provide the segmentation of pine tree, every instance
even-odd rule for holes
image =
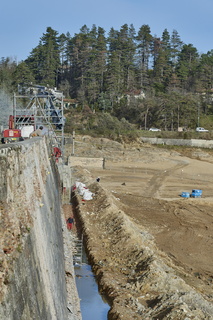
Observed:
[[[120,66],[122,71],[123,79],[121,79],[122,83],[122,89],[127,92],[133,90],[135,85],[132,79],[134,79],[134,74],[135,66],[134,68],[135,59],[136,45],[134,39],[135,41],[135,30],[132,24],[130,28],[129,28],[127,24],[124,24],[121,28],[119,33],[118,36],[118,42],[120,58],[120,62],[121,62]]]
[[[60,70],[60,54],[58,42],[57,31],[54,31],[51,27],[47,27],[45,35],[44,33],[41,38],[38,46],[32,50],[31,54],[25,61],[32,72],[37,83],[45,85],[56,86],[58,85],[58,74]]]
[[[9,58],[1,58],[0,65],[0,87],[2,87],[7,88],[11,90],[11,88],[13,80],[13,74],[16,69],[16,62],[12,60]]]
[[[69,80],[71,84],[71,96],[75,98],[78,97],[79,101],[84,105],[86,101],[87,79],[87,74],[89,65],[88,63],[91,49],[91,45],[90,30],[85,24],[80,30],[80,34],[76,34],[68,41],[67,52],[68,55],[70,68],[69,73]]]
[[[195,84],[195,80],[196,72],[198,71],[199,57],[197,50],[192,44],[187,44],[189,45],[184,44],[182,49],[180,53],[179,52],[177,67],[177,74],[181,82],[183,88],[187,90],[192,91],[196,88],[194,86]]]
[[[208,50],[207,54],[202,54],[201,56],[199,70],[199,79],[201,83],[201,87],[207,92],[210,92],[213,87],[213,50],[209,51]]]
[[[118,42],[119,32],[113,28],[111,28],[107,38],[108,46],[107,65],[107,69],[105,77],[105,88],[107,91],[112,101],[113,106],[117,99],[122,93],[121,86],[121,80],[123,76],[122,74],[121,63],[121,55]]]
[[[42,77],[42,81],[45,85],[45,82],[51,86],[56,86],[57,88],[58,82],[58,74],[60,66],[60,54],[58,40],[58,32],[54,30],[50,27],[48,27],[46,31],[46,32],[41,39],[42,43],[42,47],[43,63],[43,67],[41,71]]]
[[[29,84],[34,83],[35,80],[32,73],[27,64],[23,61],[16,67],[16,69],[13,74],[13,85],[17,87],[19,84],[22,85],[31,85]]]
[[[43,80],[42,76],[43,60],[43,48],[41,42],[42,41],[40,41],[38,46],[31,51],[30,55],[25,61],[25,62],[31,71],[35,80],[37,84],[42,84],[42,80]]]
[[[103,90],[104,80],[104,74],[106,66],[106,42],[105,33],[104,29],[103,29],[99,27],[98,30],[94,25],[90,33],[90,40],[91,44],[90,45],[91,49],[88,61],[87,78],[87,88],[88,102],[92,103],[94,106],[94,104],[97,99],[99,95]]]
[[[180,52],[182,48],[183,44],[183,42],[182,42],[178,33],[176,30],[173,30],[171,37],[171,57],[173,66],[175,66],[177,62],[178,56],[178,55]]]
[[[66,53],[67,42],[69,38],[63,33],[58,37],[59,52],[60,56],[60,63],[63,70],[64,68],[67,64],[67,51]]]
[[[166,28],[163,32],[161,40],[159,46],[157,54],[155,58],[154,67],[154,77],[155,87],[159,90],[163,92],[165,92],[170,84],[172,73],[171,51],[170,35],[167,29]]]
[[[97,40],[96,48],[97,52],[97,63],[98,79],[100,90],[101,91],[103,91],[104,87],[104,75],[106,71],[106,67],[107,51],[107,46],[105,34],[105,30],[103,28],[99,27],[98,29]]]
[[[150,55],[152,38],[153,38],[150,32],[150,27],[147,25],[143,25],[139,30],[136,38],[138,42],[137,51],[137,55],[139,75],[139,80],[140,88],[143,88],[148,85],[148,72]]]

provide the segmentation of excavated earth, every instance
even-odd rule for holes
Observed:
[[[104,139],[94,139],[86,136],[78,138],[75,144],[75,157],[105,157],[105,169],[90,167],[73,166],[73,174],[75,179],[85,184],[88,189],[93,192],[93,199],[85,202],[75,189],[72,195],[72,201],[76,222],[80,222],[84,236],[86,249],[100,288],[107,298],[111,307],[109,312],[108,319],[120,319],[124,320],[137,319],[213,319],[213,212],[212,208],[213,200],[213,155],[209,150],[193,149],[164,149],[143,144],[139,141],[133,144],[122,144]],[[182,192],[191,192],[192,188],[203,190],[202,198],[186,198],[180,197]],[[68,157],[71,152],[71,146],[66,151]],[[95,181],[98,176],[101,182]]]

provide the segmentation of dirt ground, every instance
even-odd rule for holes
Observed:
[[[195,149],[164,149],[139,143],[131,145],[121,145],[103,140],[94,140],[88,137],[84,137],[76,144],[76,156],[86,156],[90,157],[97,156],[105,158],[105,169],[90,168],[76,169],[76,176],[83,180],[85,175],[90,176],[90,183],[94,181],[91,188],[97,196],[92,200],[84,204],[85,219],[86,227],[89,231],[91,222],[93,227],[89,234],[97,232],[98,237],[102,237],[99,232],[101,222],[104,218],[100,215],[100,222],[97,217],[90,217],[90,221],[85,217],[92,213],[96,214],[106,209],[105,198],[101,197],[102,191],[96,188],[100,187],[108,191],[108,198],[112,196],[117,208],[123,213],[122,219],[127,220],[127,224],[137,226],[141,232],[147,235],[144,243],[150,239],[155,247],[155,251],[175,270],[175,275],[183,279],[185,284],[200,294],[212,307],[213,297],[212,293],[213,279],[213,212],[212,208],[213,200],[213,154],[207,150]],[[150,298],[144,299],[146,303],[140,301],[139,297],[144,293],[144,280],[146,268],[144,266],[140,271],[140,277],[144,277],[137,298],[137,303],[143,306],[140,311],[136,310],[133,319],[173,319],[186,319],[182,313],[176,316],[172,315],[169,318],[169,311],[153,311],[154,307],[146,301],[155,301],[163,292],[155,288],[158,293]],[[201,189],[203,193],[201,198],[184,198],[180,196],[183,192],[191,193],[192,189]],[[111,319],[130,319],[127,311],[121,311],[118,306],[115,312],[111,314]],[[110,237],[109,233],[103,240],[104,256],[100,257],[100,246],[98,255],[100,261],[106,260],[107,268],[109,272],[109,265],[107,261],[107,242]],[[197,313],[193,318],[188,310],[188,319],[213,319],[209,313]],[[128,269],[128,262],[130,258],[130,251],[127,259],[124,252],[123,267]],[[130,283],[130,274],[126,271],[126,283]],[[120,253],[125,249],[121,247],[122,240],[119,246]],[[97,177],[100,177],[100,183],[95,182]],[[118,279],[119,275],[114,271],[114,275]],[[122,305],[120,297],[118,305]],[[125,283],[126,289],[131,289]],[[93,256],[95,261],[97,254]],[[157,308],[157,302],[153,305]],[[112,309],[116,307],[114,302]],[[122,280],[119,286],[122,287]]]

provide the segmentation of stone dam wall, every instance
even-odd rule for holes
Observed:
[[[0,217],[1,221],[0,234],[0,319],[17,320],[42,319],[57,320],[76,319],[68,316],[66,283],[61,209],[60,178],[55,163],[51,158],[51,153],[44,138],[35,138],[21,143],[0,145]]]

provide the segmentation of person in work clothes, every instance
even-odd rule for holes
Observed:
[[[40,126],[37,130],[33,131],[30,135],[30,139],[32,137],[42,136],[43,134],[42,135],[43,126]]]
[[[66,222],[67,222],[67,226],[68,230],[71,230],[73,226],[74,222],[74,219],[71,217],[69,217]]]

